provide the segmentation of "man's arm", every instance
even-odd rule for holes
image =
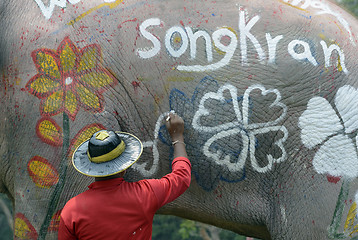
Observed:
[[[172,172],[160,179],[154,180],[148,180],[158,200],[158,208],[174,200],[186,191],[190,184],[191,178],[191,164],[188,158],[187,153],[185,148],[184,137],[184,122],[182,118],[176,114],[170,113],[166,121],[166,126],[171,137],[174,150],[174,159],[172,163]]]
[[[60,221],[58,235],[58,240],[77,240],[76,236],[72,234],[70,230],[66,226],[62,216],[61,214]]]

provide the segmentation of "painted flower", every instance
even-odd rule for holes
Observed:
[[[245,164],[246,159],[249,155],[253,169],[259,172],[265,172],[271,169],[274,163],[278,163],[284,160],[286,156],[286,152],[283,144],[287,138],[288,133],[285,127],[278,125],[286,115],[287,107],[280,101],[281,97],[279,92],[275,89],[266,90],[264,86],[258,85],[250,86],[245,92],[242,100],[241,107],[238,100],[237,89],[233,85],[227,84],[220,88],[217,92],[210,92],[204,95],[200,102],[199,107],[193,118],[193,128],[198,131],[210,133],[212,135],[203,146],[202,150],[207,157],[215,160],[217,164],[226,166],[230,171],[235,172],[243,169]],[[256,97],[251,97],[252,91],[260,91],[262,96],[266,96],[270,94],[276,96],[268,109],[256,108],[254,110],[260,109],[264,115],[276,108],[276,111],[281,111],[278,117],[271,121],[261,122],[250,122],[249,117],[249,110],[250,100]],[[266,134],[272,132],[279,132],[283,133],[283,137],[273,141],[271,145],[275,145],[282,151],[280,156],[275,157],[269,153],[262,153],[267,162],[265,166],[261,166],[256,158],[255,153],[257,147],[258,135]],[[211,115],[216,115],[215,108],[210,109],[210,105],[213,101],[225,103],[228,103],[234,114],[228,122],[227,116],[220,114],[222,120],[220,124],[211,125],[209,120]],[[221,148],[227,142],[234,141],[239,138],[242,146],[240,153],[236,156],[236,160],[232,160],[233,154],[224,153]],[[264,143],[261,143],[261,147],[265,148]],[[270,141],[268,138],[266,141]]]
[[[192,165],[192,171],[197,183],[207,191],[215,189],[220,181],[237,182],[244,180],[246,175],[247,160],[251,160],[251,167],[258,172],[263,172],[271,170],[275,163],[283,162],[287,155],[283,144],[287,140],[288,133],[285,127],[281,124],[286,114],[286,106],[280,102],[280,93],[274,89],[266,90],[263,86],[257,85],[252,86],[246,90],[243,96],[238,94],[238,89],[231,85],[220,86],[217,81],[209,77],[204,77],[195,89],[191,99],[178,89],[173,89],[170,94],[170,109],[175,110],[185,121],[185,138],[186,146]],[[171,147],[171,140],[164,124],[160,129],[158,139]],[[261,116],[265,110],[265,119]]]
[[[104,105],[104,100],[102,94],[106,87],[115,84],[115,79],[111,73],[102,66],[101,48],[95,44],[89,45],[79,50],[67,36],[60,44],[57,51],[50,49],[38,49],[32,52],[32,57],[38,72],[36,75],[32,77],[26,85],[26,89],[32,94],[41,99],[40,107],[40,111],[43,116],[53,116],[63,112],[67,113],[70,118],[74,120],[81,106],[85,110],[96,112],[102,112]]]
[[[305,147],[312,149],[318,146],[319,148],[314,157],[313,161],[313,165],[316,171],[321,174],[328,174],[335,177],[345,176],[351,178],[358,177],[358,160],[356,143],[357,139],[356,132],[358,128],[358,91],[351,86],[346,85],[338,89],[335,98],[335,110],[325,98],[319,97],[315,97],[309,100],[307,108],[299,118],[299,126],[301,129],[301,140]]]

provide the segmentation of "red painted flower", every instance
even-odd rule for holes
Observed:
[[[57,51],[50,49],[38,49],[32,52],[32,57],[38,72],[35,76],[32,77],[26,85],[26,89],[32,94],[41,99],[40,107],[40,111],[43,116],[53,116],[63,112],[67,113],[70,118],[74,120],[81,106],[85,110],[96,112],[100,112],[103,110],[104,100],[102,94],[106,87],[115,84],[115,79],[111,73],[102,66],[101,48],[95,44],[89,45],[79,50],[67,36],[60,44]]]

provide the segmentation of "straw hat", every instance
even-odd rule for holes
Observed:
[[[132,134],[123,132],[117,132],[106,130],[102,130],[93,134],[91,138],[82,143],[75,151],[72,158],[72,163],[76,170],[85,175],[93,177],[103,177],[110,176],[125,170],[135,163],[139,158],[143,150],[143,146],[140,140]]]

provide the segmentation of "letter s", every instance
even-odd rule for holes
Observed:
[[[143,36],[144,37],[149,40],[153,43],[153,48],[146,50],[148,49],[145,49],[137,50],[137,54],[142,58],[147,59],[153,57],[159,53],[161,46],[159,39],[145,29],[149,27],[150,26],[159,26],[161,22],[159,18],[151,18],[146,20],[139,26],[139,30],[140,32]]]

